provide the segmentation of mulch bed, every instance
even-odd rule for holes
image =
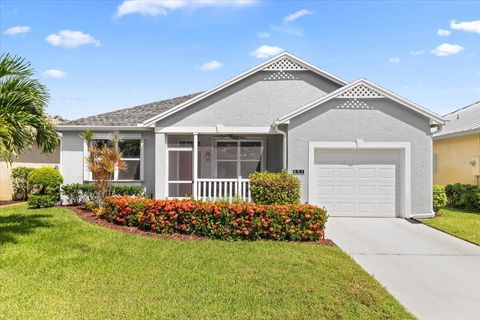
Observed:
[[[168,235],[145,231],[135,227],[124,226],[116,224],[100,218],[90,211],[80,206],[60,206],[61,208],[65,208],[69,209],[75,213],[79,217],[83,220],[92,224],[99,225],[107,228],[116,230],[128,233],[146,237],[151,237],[164,239],[183,240],[199,240],[204,239],[203,237],[188,235],[176,234]]]
[[[100,218],[90,211],[86,209],[81,206],[60,206],[58,207],[70,209],[79,217],[83,220],[92,224],[99,225],[107,228],[141,236],[175,240],[198,240],[207,239],[204,237],[190,235],[178,234],[171,234],[171,235],[155,233],[142,230],[136,227],[131,227],[119,225]],[[324,239],[316,242],[306,242],[312,244],[319,244],[330,246],[336,246],[332,240],[328,239]]]
[[[22,204],[26,202],[25,201],[19,200],[0,200],[0,207],[12,205]]]

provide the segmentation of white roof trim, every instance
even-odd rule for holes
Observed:
[[[375,84],[364,78],[360,78],[347,85],[342,87],[295,110],[281,117],[274,122],[277,124],[287,124],[293,118],[319,105],[339,96],[343,93],[359,84],[362,84],[369,87],[373,90],[378,92],[384,96],[417,112],[431,119],[433,123],[444,125],[445,119],[441,116],[408,100],[397,95]]]
[[[286,57],[302,65],[307,69],[343,86],[347,84],[347,82],[315,66],[287,52],[284,52],[248,70],[241,74],[218,85],[209,90],[202,93],[188,100],[169,110],[144,121],[141,125],[146,126],[151,126],[156,122],[173,114],[193,104],[206,98],[227,87],[236,83],[257,72],[262,70],[278,60]]]

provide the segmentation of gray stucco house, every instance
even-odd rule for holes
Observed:
[[[301,195],[302,201],[325,206],[331,215],[395,217],[432,216],[432,131],[441,127],[445,123],[442,117],[362,78],[349,83],[289,53],[283,53],[207,91],[71,121],[57,127],[62,136],[61,153],[61,170],[66,183],[81,183],[91,181],[91,175],[83,162],[89,147],[80,135],[83,130],[90,129],[95,132],[95,143],[107,143],[113,132],[118,131],[122,137],[121,145],[129,170],[115,173],[115,180],[119,183],[145,186],[147,194],[156,198],[179,197],[191,197],[206,199],[240,197],[249,200],[249,174],[258,170],[278,171],[285,169],[298,175],[302,186]]]

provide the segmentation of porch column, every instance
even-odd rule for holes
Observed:
[[[196,133],[193,133],[193,171],[192,169],[193,175],[193,191],[192,189],[194,199],[197,199],[197,188],[198,168],[198,133],[194,132]]]
[[[167,138],[165,133],[155,132],[155,180],[155,199],[165,199],[167,196],[167,167],[167,150],[166,146],[167,142],[166,140]]]

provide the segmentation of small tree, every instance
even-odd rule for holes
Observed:
[[[440,185],[433,185],[433,207],[434,211],[438,213],[440,209],[446,206],[447,202],[447,197],[446,195],[444,186]]]
[[[112,190],[112,181],[114,177],[115,170],[125,170],[127,167],[126,163],[122,159],[122,154],[119,148],[118,141],[119,143],[119,137],[117,133],[114,134],[112,140],[112,147],[105,144],[100,147],[92,143],[93,139],[93,132],[87,129],[82,135],[89,145],[88,149],[89,153],[85,160],[88,168],[92,174],[92,176],[98,196],[99,203],[95,205],[101,205],[105,197],[111,194]]]

